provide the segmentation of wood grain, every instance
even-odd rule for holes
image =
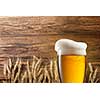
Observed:
[[[59,16],[54,16],[50,17],[46,16],[24,17],[25,16],[15,17],[9,17],[5,16],[7,17],[0,17],[0,65],[2,68],[4,64],[8,57],[28,57],[34,55],[41,57],[50,59],[56,56],[56,52],[54,50],[54,46],[55,42],[59,39],[66,38],[72,39],[78,41],[83,41],[87,43],[88,44],[88,48],[87,52],[88,52],[87,58],[88,62],[90,62],[98,64],[99,67],[100,65],[100,23],[100,17],[85,17],[75,16],[77,17],[70,16],[66,17],[66,16],[61,17]],[[0,77],[1,75],[1,70],[0,72]]]

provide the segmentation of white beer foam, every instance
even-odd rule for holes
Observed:
[[[71,54],[82,55],[86,55],[86,52],[87,44],[83,42],[78,42],[68,39],[62,39],[58,40],[55,44],[55,49],[58,55],[62,54],[61,55]]]

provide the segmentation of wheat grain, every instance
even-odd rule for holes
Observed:
[[[46,74],[45,73],[47,80],[48,78],[48,83],[50,83],[50,74],[48,72],[47,68],[45,68],[45,72]]]
[[[53,71],[54,65],[53,64],[53,60],[51,60],[50,63],[50,72],[52,83],[54,81],[54,77],[52,76],[54,76]]]
[[[8,65],[11,71],[12,66],[12,62],[10,57],[8,60]]]
[[[29,61],[27,61],[27,67],[26,65],[28,74],[29,79],[29,83],[33,82],[32,81],[31,73],[30,70]]]
[[[41,59],[38,59],[37,63],[36,63],[34,68],[36,68],[34,69],[38,71],[38,67],[40,67]]]
[[[38,58],[37,64],[37,68],[36,66],[37,73],[39,71],[41,67],[40,66],[42,62],[41,58],[39,60]]]
[[[37,72],[37,76],[40,76],[38,75],[42,74],[43,68],[39,68],[41,69]]]
[[[95,83],[99,83],[98,82],[100,79],[98,77],[95,82]]]
[[[31,65],[32,73],[35,73],[34,72],[34,67],[36,63],[36,60],[33,56],[32,67]],[[32,75],[33,75],[34,74],[32,74]]]
[[[40,63],[41,59],[37,59],[36,57],[37,61],[34,67],[34,70],[32,74],[34,81],[35,83],[37,80],[37,68]]]
[[[90,72],[93,72],[93,68],[91,64],[92,63],[88,63],[89,68]]]
[[[54,78],[55,82],[60,82],[59,77],[58,71],[57,62],[58,61],[54,60]]]
[[[7,70],[7,77],[9,83],[10,81],[11,73],[9,68],[7,64],[7,68],[6,66]]]
[[[91,82],[92,77],[92,73],[90,73],[89,76],[88,82]]]
[[[93,81],[95,81],[97,73],[97,69],[98,71],[97,67],[94,71],[93,76]]]
[[[25,71],[21,79],[21,83],[24,83],[25,78],[27,74],[27,72]]]
[[[16,69],[18,66],[18,64],[20,60],[18,57],[17,59],[13,69],[12,70],[11,80],[13,83],[14,77],[14,76]]]
[[[5,77],[7,74],[7,70],[6,66],[8,65],[4,64],[4,66],[3,73]]]
[[[21,58],[18,65],[18,72],[17,72],[13,82],[15,83],[17,80],[18,78],[18,82],[19,80],[20,82],[19,77],[21,70]]]
[[[43,74],[41,74],[38,79],[38,83],[42,83],[41,82],[43,79]]]
[[[27,83],[28,81],[28,77],[27,70],[25,76],[25,81],[23,82]]]
[[[44,75],[43,83],[47,82],[46,81],[46,65],[43,70],[43,77]]]

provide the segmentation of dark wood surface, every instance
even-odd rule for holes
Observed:
[[[3,77],[2,72],[2,68],[4,65],[4,64],[8,57],[28,57],[34,55],[39,57],[48,58],[50,59],[56,56],[56,52],[54,50],[54,46],[55,42],[59,39],[65,38],[72,39],[78,41],[83,41],[87,43],[88,45],[87,53],[88,53],[87,57],[87,61],[93,63],[93,65],[99,67],[100,65],[100,17],[65,17],[67,16],[62,17],[58,16],[54,17],[55,16],[50,17],[46,17],[40,16],[41,17],[36,16],[38,17],[0,17],[0,68],[0,75],[1,79]],[[98,73],[98,77],[100,76]]]

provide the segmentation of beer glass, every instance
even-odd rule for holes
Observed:
[[[55,49],[57,53],[58,59],[57,58],[58,62],[58,66],[60,77],[62,82],[67,83],[83,83],[85,71],[85,60],[86,52],[87,44],[82,42],[77,42],[72,40],[66,39],[60,39],[62,40],[58,40],[55,44]]]

